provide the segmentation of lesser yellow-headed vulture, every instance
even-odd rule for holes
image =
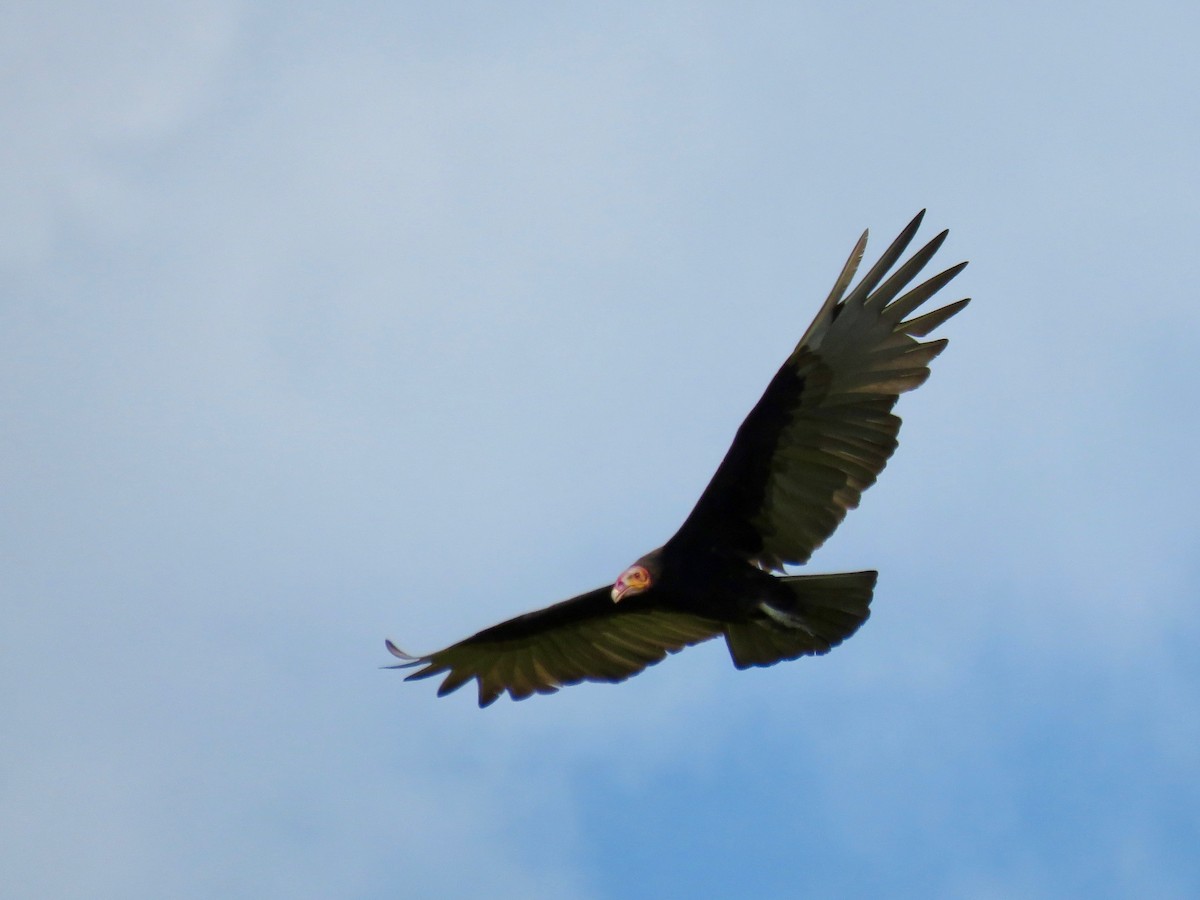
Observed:
[[[713,478],[675,536],[622,571],[614,583],[488,628],[450,647],[416,658],[387,641],[389,651],[417,669],[409,680],[446,674],[437,694],[444,695],[475,678],[482,707],[506,692],[516,700],[583,681],[619,682],[687,646],[723,635],[736,667],[767,666],[804,655],[823,654],[853,634],[867,618],[877,573],[870,571],[836,574],[786,575],[783,566],[806,563],[881,472],[896,446],[900,419],[891,412],[900,394],[918,387],[929,375],[928,363],[945,348],[947,340],[919,340],[966,306],[966,299],[908,318],[966,266],[962,262],[905,291],[946,239],[945,230],[892,272],[920,225],[923,212],[910,223],[852,290],[850,286],[865,249],[868,234],[863,233],[818,314],[744,421]]]

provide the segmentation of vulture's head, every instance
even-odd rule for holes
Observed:
[[[627,597],[633,596],[644,592],[654,585],[659,572],[659,550],[655,550],[640,559],[621,573],[614,583],[611,594],[614,603],[618,602]]]

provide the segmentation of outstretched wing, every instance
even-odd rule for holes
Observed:
[[[437,696],[454,691],[474,677],[478,682],[480,707],[488,706],[506,690],[517,701],[536,693],[552,693],[560,687],[585,681],[620,682],[689,645],[698,643],[724,632],[722,623],[688,613],[636,603],[613,603],[607,586],[543,609],[511,619],[446,648],[422,657],[409,656],[388,640],[388,650],[406,662],[394,668],[423,666],[406,680],[426,678],[447,673]]]
[[[804,562],[825,541],[877,477],[896,447],[900,419],[891,413],[900,393],[917,388],[929,375],[928,363],[945,348],[947,340],[917,341],[966,306],[966,298],[912,319],[906,318],[958,274],[967,263],[958,264],[900,295],[944,242],[945,230],[887,277],[911,241],[923,217],[922,210],[849,294],[845,295],[865,249],[868,234],[864,232],[821,310],[739,429],[724,460],[671,544],[716,549],[773,569]]]

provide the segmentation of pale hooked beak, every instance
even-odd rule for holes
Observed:
[[[611,596],[614,603],[621,601],[624,597],[640,593],[649,588],[651,580],[649,572],[642,565],[634,565],[622,573],[615,582],[611,592]]]

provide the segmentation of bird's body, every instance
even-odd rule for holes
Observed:
[[[905,318],[961,271],[964,262],[901,294],[945,240],[945,231],[888,276],[918,228],[923,214],[917,216],[851,292],[846,294],[866,245],[864,233],[819,313],[739,429],[729,451],[685,522],[671,539],[630,566],[612,584],[507,621],[425,657],[411,657],[388,641],[388,649],[408,666],[424,666],[408,678],[423,678],[446,673],[439,696],[476,678],[482,707],[506,691],[517,700],[584,680],[618,682],[684,647],[722,634],[739,669],[826,652],[854,633],[867,617],[877,574],[872,571],[825,575],[774,575],[788,565],[804,564],[879,474],[894,450],[900,421],[891,411],[900,393],[916,388],[929,375],[928,364],[945,346],[946,340],[917,341],[966,305],[965,299],[916,318]]]

